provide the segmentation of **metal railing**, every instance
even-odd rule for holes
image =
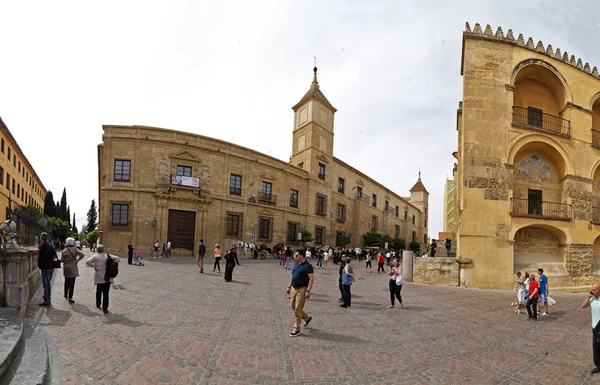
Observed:
[[[568,220],[572,220],[572,205],[558,202],[551,202],[535,200],[511,198],[511,215],[549,219]]]
[[[565,136],[570,136],[570,121],[556,116],[544,113],[540,110],[521,107],[513,106],[513,124],[523,125]]]
[[[277,196],[274,194],[270,193],[260,192],[258,195],[259,201],[270,203],[276,203],[277,199]]]
[[[591,143],[593,146],[600,147],[600,131],[598,130],[592,129],[592,141]]]
[[[360,194],[356,193],[355,196],[357,200],[360,200],[366,202],[370,204],[371,202],[371,197],[367,195],[363,194],[359,195]]]

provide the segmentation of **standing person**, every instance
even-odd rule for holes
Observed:
[[[319,269],[322,269],[323,265],[323,251],[321,250],[317,250],[316,252],[315,250],[317,261],[317,266],[315,266]]]
[[[166,249],[166,245],[164,242],[162,246],[162,251],[160,257],[158,258],[162,258],[163,256],[167,257]]]
[[[232,274],[236,264],[235,263],[235,246],[232,246],[225,255],[225,260],[226,262],[224,278],[226,282],[231,282],[232,280]]]
[[[287,288],[286,293],[289,294],[291,288],[291,307],[294,311],[295,316],[295,320],[292,332],[290,333],[290,337],[295,337],[299,335],[302,321],[304,319],[304,325],[306,328],[313,318],[304,311],[305,300],[310,298],[310,292],[314,283],[314,271],[313,267],[300,252],[296,252],[294,256],[296,262],[293,267],[289,286]]]
[[[64,289],[64,296],[70,304],[74,304],[73,295],[76,277],[80,276],[77,265],[81,259],[85,256],[83,252],[77,249],[74,238],[66,238],[65,247],[61,254],[61,260],[63,264],[63,274],[65,278]]]
[[[305,256],[308,261],[310,262],[310,261],[312,255],[311,248],[309,247],[307,247],[305,252]]]
[[[534,319],[533,320],[537,321],[537,305],[539,294],[539,284],[535,280],[535,275],[531,274],[529,277],[530,284],[529,287],[529,293],[527,297],[526,307],[528,314],[528,320]]]
[[[450,257],[450,254],[452,242],[450,238],[448,237],[446,237],[445,242],[445,246],[447,253],[447,257]]]
[[[516,282],[515,280],[516,285],[516,289],[518,293],[518,303],[520,304],[524,304],[525,302],[525,279],[523,274],[519,271],[516,274]]]
[[[37,248],[28,250],[29,253],[38,253],[38,267],[41,271],[42,280],[44,292],[42,301],[38,304],[41,306],[51,306],[51,282],[54,269],[53,260],[56,255],[56,252],[52,244],[48,242],[49,235],[43,231],[39,238],[39,244]]]
[[[283,267],[285,266],[285,251],[283,247],[279,250],[279,252],[280,266]]]
[[[231,251],[231,253],[235,261],[236,265],[240,265],[237,254],[237,246],[235,242],[232,242]]]
[[[389,250],[386,250],[385,258],[386,260],[386,266],[390,266],[391,256],[391,254]]]
[[[172,244],[170,239],[169,239],[166,246],[166,256],[167,258],[171,258],[172,254]]]
[[[323,259],[326,267],[328,266],[328,262],[330,257],[330,254],[328,250],[327,249],[323,251]]]
[[[382,253],[380,251],[378,254],[378,275],[381,271],[381,273],[384,273],[384,257]]]
[[[106,280],[106,263],[109,256],[113,261],[115,263],[119,263],[120,258],[115,256],[111,256],[106,253],[103,245],[99,244],[97,246],[97,253],[91,257],[86,261],[86,266],[94,268],[96,272],[94,276],[94,283],[96,286],[96,306],[99,310],[102,305],[103,314],[108,314],[109,300],[109,296],[110,286],[114,281],[113,277]]]
[[[526,298],[529,292],[529,284],[530,286],[529,273],[527,272],[524,273],[525,292],[525,296],[524,301],[526,301]]]
[[[82,250],[81,244],[82,243],[78,240],[75,241],[75,246],[78,250]]]
[[[600,283],[594,283],[589,291],[588,296],[583,302],[582,307],[583,308],[591,307],[592,325],[592,336],[593,358],[595,367],[591,370],[591,374],[600,372],[600,301]]]
[[[159,256],[158,252],[159,254],[160,245],[158,240],[157,240],[154,245],[154,252],[153,259],[155,259]]]
[[[548,278],[544,275],[544,271],[542,268],[538,268],[539,280],[539,290],[540,296],[539,294],[540,309],[543,303],[544,307],[544,312],[540,315],[544,316],[548,316],[548,304],[547,297],[549,293]],[[539,313],[541,309],[537,311]]]
[[[94,242],[92,245],[92,252],[95,252],[96,248],[96,244]]]
[[[347,257],[345,260],[345,264],[342,275],[343,303],[339,306],[346,308],[351,306],[351,284],[355,281],[353,269],[351,265],[351,257]]]
[[[215,269],[218,269],[219,274],[220,272],[220,267],[221,253],[221,249],[218,243],[216,245],[215,243],[215,248],[213,252],[213,253],[215,260],[213,268],[213,272],[215,272]]]
[[[367,273],[371,273],[372,265],[372,256],[370,251],[369,251],[366,256],[366,271]]]
[[[338,285],[341,296],[339,299],[340,302],[344,302],[344,296],[342,279],[343,271],[345,267],[345,254],[340,261],[339,276]]]
[[[199,268],[199,273],[204,273],[203,265],[203,261],[206,254],[206,247],[203,239],[200,239],[200,241],[198,247],[198,254],[197,259],[196,261]]]
[[[290,264],[291,263],[290,261],[292,258],[293,252],[292,254],[291,246],[288,245],[286,248],[285,253],[286,257],[285,258],[285,269],[291,269]]]
[[[133,256],[134,246],[133,246],[131,241],[129,241],[128,244],[128,264],[131,265],[132,265],[133,261]]]
[[[390,278],[389,285],[391,305],[388,306],[388,308],[394,308],[395,302],[395,298],[398,299],[401,308],[403,308],[401,293],[403,279],[398,280],[398,278],[402,277],[402,269],[400,265],[399,260],[395,258],[392,261],[390,269],[388,274]]]
[[[435,255],[437,248],[437,244],[435,239],[433,239],[431,245],[431,257],[435,257]]]

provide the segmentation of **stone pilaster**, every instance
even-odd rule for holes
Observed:
[[[569,244],[565,250],[565,266],[576,286],[590,284],[593,282],[593,270],[592,266],[593,260],[593,245],[581,244]]]

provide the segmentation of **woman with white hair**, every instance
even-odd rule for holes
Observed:
[[[63,264],[63,274],[65,278],[64,289],[64,296],[70,304],[74,303],[73,296],[75,281],[79,274],[77,263],[84,257],[84,253],[76,248],[76,244],[74,238],[68,237],[65,242],[65,248],[62,252],[61,256],[61,260]]]

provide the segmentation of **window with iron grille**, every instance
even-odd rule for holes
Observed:
[[[297,240],[298,224],[296,223],[288,222],[287,241],[288,242],[293,243],[299,241]]]
[[[414,214],[412,217],[412,224],[414,225],[416,222],[416,218]]]
[[[316,199],[316,213],[321,215],[325,215],[326,214],[327,206],[327,197],[321,194],[317,194]]]
[[[338,204],[337,207],[337,220],[341,222],[345,221],[346,219],[346,206],[342,204]]]
[[[299,194],[298,190],[290,189],[290,197],[289,206],[294,208],[298,208],[298,198]]]
[[[373,231],[377,231],[378,229],[378,217],[376,216],[372,216],[371,229]]]
[[[123,182],[130,182],[130,166],[131,160],[115,160],[114,165],[114,181]]]
[[[181,176],[191,177],[192,175],[192,167],[180,165],[177,165],[177,168],[176,175]]]
[[[230,195],[241,195],[242,185],[242,176],[234,174],[230,174],[230,187],[229,191]]]
[[[323,227],[315,227],[315,244],[318,245],[323,245],[324,234],[325,230]]]
[[[396,206],[395,209],[395,216],[398,217],[399,217],[399,206]]]
[[[240,235],[241,229],[241,224],[242,214],[240,213],[229,213],[227,214],[227,218],[226,231],[227,235],[236,236]]]
[[[362,187],[357,186],[356,197],[358,198],[362,198],[362,192],[363,194]]]
[[[345,180],[343,178],[339,178],[338,181],[338,192],[343,194],[345,190]]]
[[[405,210],[404,213],[404,220],[408,220],[408,211]]]
[[[374,194],[372,196],[372,207],[377,207],[377,196],[378,195]]]
[[[259,220],[259,240],[264,241],[269,241],[271,240],[272,220],[271,218],[265,218],[261,217]]]
[[[271,200],[272,190],[272,183],[268,182],[262,181],[262,187],[261,194],[261,198],[264,200],[270,201]]]
[[[128,218],[129,204],[112,204],[112,225],[117,226],[128,226]]]
[[[389,208],[389,202],[386,200],[385,199],[384,205],[384,209],[387,211]]]
[[[318,178],[324,180],[325,180],[325,173],[326,167],[324,164],[320,163],[318,165]]]

